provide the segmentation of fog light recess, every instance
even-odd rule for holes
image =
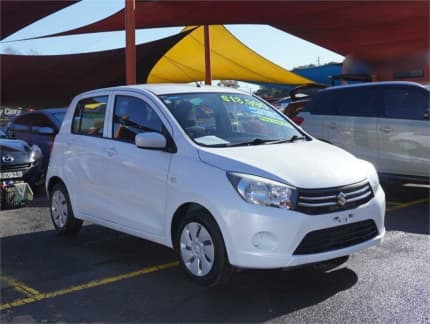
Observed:
[[[277,239],[272,233],[263,231],[264,232],[259,232],[255,234],[252,238],[252,243],[254,247],[260,250],[268,251],[272,251],[275,250],[278,245],[278,241]]]

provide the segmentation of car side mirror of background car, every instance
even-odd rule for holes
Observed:
[[[51,135],[55,134],[55,130],[51,127],[39,127],[35,129],[35,133],[42,135]]]
[[[143,132],[145,133],[140,133],[135,136],[135,143],[137,147],[147,149],[155,149],[162,150],[166,148],[167,141],[165,136],[163,134],[155,132]]]

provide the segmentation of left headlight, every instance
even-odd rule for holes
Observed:
[[[30,151],[30,162],[35,162],[43,158],[43,154],[39,146],[35,145],[32,145]]]
[[[235,189],[245,201],[252,204],[261,205],[279,208],[292,209],[295,205],[297,194],[297,189],[282,183],[252,175],[228,172],[227,176]]]

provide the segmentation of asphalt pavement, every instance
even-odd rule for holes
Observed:
[[[325,273],[309,269],[301,269],[286,271],[264,271],[246,270],[234,273],[227,284],[211,288],[201,287],[187,279],[177,263],[177,258],[171,250],[153,243],[87,223],[76,238],[59,237],[53,230],[45,197],[39,195],[28,207],[0,212],[1,284],[0,322],[229,322],[360,323],[430,323],[430,259],[429,188],[387,186],[386,236],[383,244],[353,255],[345,265]]]

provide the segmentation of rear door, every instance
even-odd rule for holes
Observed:
[[[377,91],[374,87],[351,87],[338,91],[338,95],[336,101],[336,107],[337,115],[332,117],[328,124],[328,137],[331,143],[348,151],[360,158],[370,161],[376,166],[378,162],[378,158],[377,149],[378,145],[377,138],[377,116],[379,115],[380,105],[378,102]]]
[[[74,114],[71,129],[71,134],[65,139],[67,148],[66,148],[64,160],[64,174],[74,208],[76,213],[84,218],[98,218],[105,219],[109,213],[111,208],[112,192],[112,185],[109,179],[112,172],[106,165],[106,155],[104,149],[107,140],[105,127],[107,114],[106,114],[109,98],[109,93],[101,93],[94,96],[84,98],[78,101]]]
[[[314,97],[311,100],[298,115],[299,117],[303,118],[302,127],[304,129],[316,138],[326,141],[330,141],[329,136],[333,135],[329,131],[332,124],[333,118],[337,113],[337,91],[323,91],[319,93]]]
[[[383,93],[384,109],[384,117],[378,120],[379,162],[380,172],[403,175],[420,176],[429,177],[430,153],[430,123],[428,118],[429,102],[429,93],[427,90],[412,86],[392,86],[385,88]]]

